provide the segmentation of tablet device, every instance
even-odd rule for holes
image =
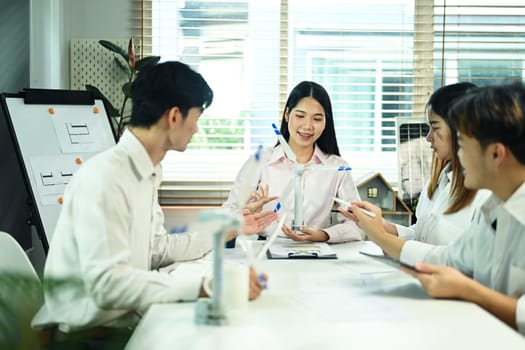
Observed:
[[[373,258],[391,266],[398,268],[401,266],[416,271],[415,267],[411,265],[401,262],[401,261],[391,257],[380,254],[371,253],[363,251],[359,251],[360,254]]]

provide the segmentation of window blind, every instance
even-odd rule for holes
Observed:
[[[522,78],[524,8],[519,1],[415,0],[369,0],[364,4],[359,0],[326,0],[321,2],[312,0],[219,0],[215,1],[143,0],[134,2],[133,26],[146,54],[160,55],[162,60],[181,60],[203,74],[215,93],[214,102],[201,118],[198,132],[185,153],[169,152],[163,162],[164,180],[161,192],[161,202],[168,204],[221,204],[240,166],[259,145],[268,146],[276,144],[270,123],[279,123],[284,103],[289,91],[301,80],[313,80],[323,85],[331,95],[338,140],[342,155],[352,166],[354,179],[378,171],[396,187],[398,178],[397,169],[396,118],[424,118],[424,106],[434,88],[460,80],[469,80],[482,85],[508,78]]]
[[[525,59],[525,4],[519,0],[482,1],[478,0],[435,0],[434,15],[434,28],[435,32],[434,51],[434,71],[435,87],[458,81],[470,81],[479,85],[497,84],[506,80],[523,79],[523,63]]]

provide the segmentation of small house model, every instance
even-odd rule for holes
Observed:
[[[411,210],[403,201],[393,189],[389,183],[380,173],[366,175],[357,181],[357,188],[360,194],[361,200],[369,202],[381,208],[383,217],[391,223],[407,226],[411,226],[413,213]]]

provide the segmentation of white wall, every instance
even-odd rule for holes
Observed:
[[[13,93],[29,86],[29,8],[30,0],[19,0],[15,1],[9,0],[0,0],[0,48],[1,46],[0,55],[0,93],[9,92]]]
[[[30,88],[54,88],[69,89],[69,43],[72,38],[107,39],[129,38],[131,34],[131,10],[132,2],[128,0],[31,0],[30,69]]]

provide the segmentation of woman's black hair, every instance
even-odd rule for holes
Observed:
[[[320,84],[310,81],[303,81],[296,85],[290,93],[285,106],[282,117],[280,129],[283,136],[288,143],[290,135],[288,128],[288,122],[285,117],[299,102],[301,100],[306,97],[311,97],[320,103],[324,110],[325,116],[325,128],[316,143],[319,148],[325,153],[330,154],[334,154],[340,156],[335,130],[331,101],[328,93]]]

